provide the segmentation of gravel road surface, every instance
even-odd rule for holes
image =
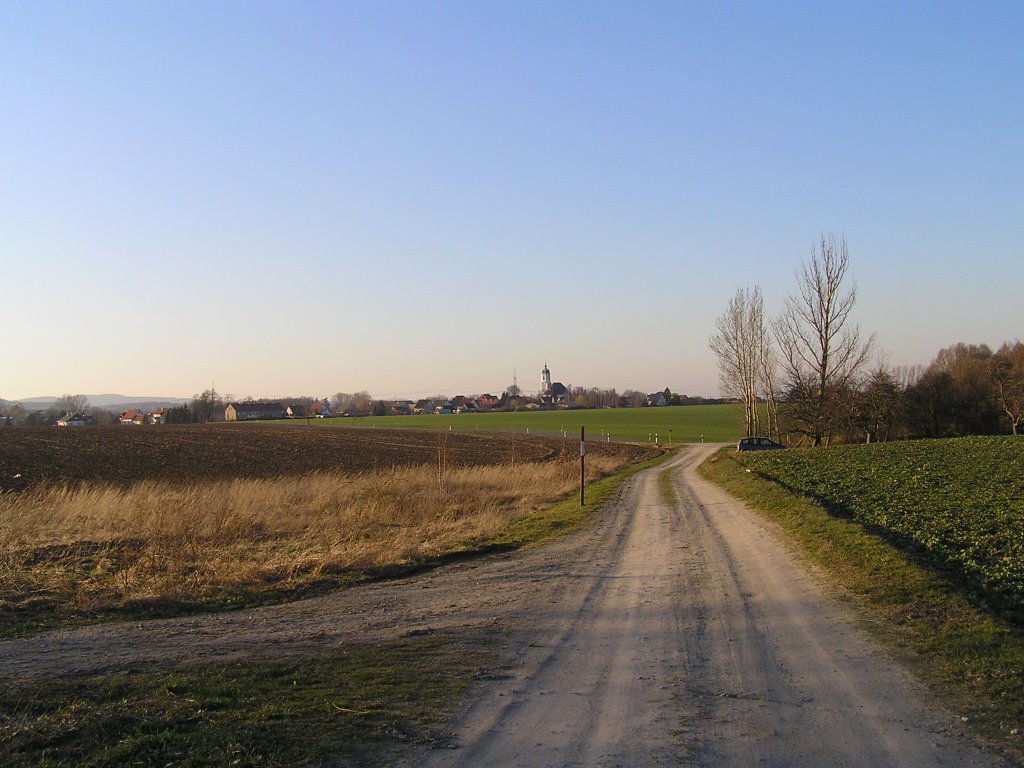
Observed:
[[[423,755],[422,766],[635,766],[682,765],[747,768],[751,766],[974,766],[1000,764],[997,759],[974,747],[958,729],[959,717],[930,701],[926,692],[857,628],[853,619],[763,521],[696,473],[696,467],[716,446],[693,446],[665,467],[638,474],[595,528],[577,541],[576,549],[550,577],[561,589],[539,589],[518,627],[522,654],[510,680],[494,682],[464,713],[451,748]],[[661,472],[670,472],[675,500],[666,500],[658,482]]]

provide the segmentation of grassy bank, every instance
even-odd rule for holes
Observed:
[[[976,583],[957,570],[943,566],[923,548],[905,537],[889,535],[851,513],[849,505],[828,502],[826,489],[844,487],[849,479],[836,462],[843,457],[831,450],[779,452],[771,458],[742,456],[725,449],[703,465],[700,472],[776,522],[801,546],[810,560],[823,569],[853,598],[868,627],[980,733],[1020,758],[1023,752],[1020,731],[1024,726],[1024,633],[1018,623],[980,596]],[[782,474],[786,461],[804,465],[799,474],[814,479],[818,492],[805,488],[798,494],[758,472]],[[873,461],[877,482],[892,484],[890,473],[892,457]],[[853,485],[863,488],[871,483],[870,473],[860,472]],[[963,467],[981,476],[992,467],[975,463]],[[900,489],[891,486],[889,497],[899,497]],[[842,491],[839,496],[849,502],[852,495]],[[928,508],[929,499],[919,499],[923,508]],[[765,468],[777,462],[779,469]]]
[[[448,735],[435,729],[473,678],[487,675],[493,653],[487,640],[471,642],[448,635],[432,635],[371,646],[342,646],[313,659],[204,665],[181,670],[125,673],[4,686],[0,691],[0,763],[8,768],[117,767],[132,765],[192,767],[207,766],[376,766],[387,762],[388,753],[411,742],[448,746]]]

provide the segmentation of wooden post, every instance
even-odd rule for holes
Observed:
[[[581,425],[580,432],[580,506],[585,506],[585,427]]]

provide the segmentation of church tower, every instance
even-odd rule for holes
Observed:
[[[552,387],[551,374],[546,362],[542,371],[541,391],[540,395],[550,395]]]

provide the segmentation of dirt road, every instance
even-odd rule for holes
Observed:
[[[557,597],[542,591],[518,629],[535,640],[524,653],[512,679],[492,685],[466,713],[458,727],[459,747],[422,756],[424,766],[633,766],[666,765],[729,766],[949,766],[998,764],[966,742],[956,729],[957,715],[931,708],[921,688],[858,631],[842,607],[828,597],[760,519],[696,474],[695,469],[712,447],[693,447],[666,468],[639,474],[562,572],[550,576],[564,587]],[[658,484],[659,472],[671,472],[676,501],[668,504]]]
[[[958,713],[941,711],[899,667],[860,633],[846,611],[791,554],[763,520],[696,475],[695,468],[713,446],[693,446],[664,467],[636,474],[587,530],[537,550],[465,562],[395,582],[375,584],[297,603],[231,614],[84,628],[0,643],[0,678],[135,669],[221,660],[310,654],[347,640],[363,641],[452,628],[505,637],[503,673],[479,684],[454,725],[449,747],[406,754],[402,766],[756,766],[930,766],[999,765],[996,759],[973,747],[960,732]],[[658,477],[669,472],[676,500],[665,500]]]

